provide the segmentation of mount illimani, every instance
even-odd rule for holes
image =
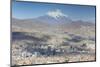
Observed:
[[[32,30],[33,28],[37,29],[50,30],[57,30],[55,29],[62,31],[63,32],[76,33],[77,32],[78,34],[78,32],[83,35],[85,35],[84,32],[87,33],[89,31],[90,31],[94,32],[95,30],[95,23],[87,21],[79,20],[77,20],[75,21],[62,13],[63,14],[57,13],[57,11],[55,12],[58,14],[55,15],[48,13],[43,16],[38,17],[36,18],[26,19],[22,19],[12,18],[12,25],[16,27],[17,28],[18,27],[24,30],[25,29],[27,29]],[[95,35],[96,34],[92,35],[95,36]]]

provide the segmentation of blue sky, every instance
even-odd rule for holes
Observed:
[[[95,7],[93,6],[87,6],[73,5],[56,4],[42,3],[27,2],[18,2],[14,1],[13,3],[12,1],[12,17],[21,19],[25,19],[38,17],[46,14],[47,12],[52,11],[58,9],[61,11],[70,18],[74,20],[80,20],[93,21],[94,23],[95,17]]]

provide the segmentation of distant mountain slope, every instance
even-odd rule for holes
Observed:
[[[72,22],[72,20],[70,18],[63,16],[56,18],[56,19],[48,15],[43,15],[45,16],[41,16],[37,18],[36,19],[40,21],[49,23],[50,24],[59,24],[62,23],[60,24]]]

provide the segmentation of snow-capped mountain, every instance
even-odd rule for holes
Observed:
[[[65,14],[59,10],[58,9],[54,11],[50,11],[48,12],[43,16],[41,16],[37,18],[36,19],[40,21],[49,23],[53,24],[58,23],[68,23],[73,21]]]

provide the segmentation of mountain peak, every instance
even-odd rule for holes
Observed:
[[[50,11],[47,13],[47,15],[56,19],[60,17],[66,17],[68,16],[64,14],[61,10],[57,9],[56,10]]]

